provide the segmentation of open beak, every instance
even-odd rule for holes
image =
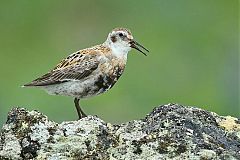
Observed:
[[[146,56],[148,55],[140,49],[142,49],[147,52],[148,52],[150,51],[143,46],[137,42],[133,40],[131,40],[130,43],[130,47],[135,49],[142,53]]]

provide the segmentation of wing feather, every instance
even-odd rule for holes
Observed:
[[[96,54],[81,54],[80,52],[76,52],[65,59],[58,64],[53,70],[29,83],[24,85],[25,86],[43,86],[57,84],[66,82],[72,80],[79,80],[84,78],[90,75],[93,71],[97,69],[100,62],[96,60]]]

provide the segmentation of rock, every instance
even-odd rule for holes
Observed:
[[[145,160],[160,159],[205,159],[240,159],[240,119],[232,117],[224,117],[205,110],[192,107],[186,107],[176,104],[168,104],[156,108],[142,120],[135,120],[119,125],[114,125],[107,123],[95,116],[89,116],[77,121],[70,121],[59,124],[50,120],[44,115],[37,111],[31,111],[21,108],[14,108],[9,112],[6,124],[2,128],[0,135],[0,159],[47,159],[51,160],[66,159],[109,159],[113,160],[124,159],[141,159]]]

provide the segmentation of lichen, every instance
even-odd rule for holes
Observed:
[[[7,121],[1,130],[0,149],[0,159],[34,159],[38,160],[47,159],[52,160],[67,159],[71,160],[80,159],[109,159],[113,160],[124,159],[144,159],[142,160],[160,159],[240,159],[240,142],[239,119],[231,117],[223,117],[211,112],[193,107],[186,107],[176,104],[170,104],[157,107],[142,120],[135,120],[118,125],[107,123],[95,116],[89,116],[76,121],[63,122],[59,124],[49,120],[46,116],[37,111],[28,111],[22,108],[14,108],[9,113]]]
[[[20,155],[21,153],[21,149],[22,149],[17,138],[12,134],[10,133],[5,133],[0,136],[4,136],[4,142],[0,145],[2,145],[2,150],[0,150],[0,158],[11,159],[21,159]]]

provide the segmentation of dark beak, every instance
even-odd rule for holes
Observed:
[[[145,50],[146,52],[149,52],[150,51],[140,44],[139,43],[133,40],[130,41],[130,47],[133,48],[144,54],[144,55],[147,56],[147,54],[141,50],[141,49]],[[140,49],[141,48],[141,49]]]

